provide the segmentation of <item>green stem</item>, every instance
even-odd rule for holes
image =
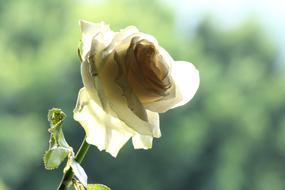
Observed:
[[[57,190],[67,190],[67,189],[70,185],[74,174],[71,167],[70,167],[66,173],[64,174],[60,184]],[[86,137],[85,137],[75,157],[75,159],[79,164],[83,160],[90,146],[86,141]]]

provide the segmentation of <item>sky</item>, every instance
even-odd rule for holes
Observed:
[[[178,28],[182,29],[185,27],[195,28],[200,19],[202,19],[204,15],[209,15],[213,18],[216,23],[220,23],[218,27],[230,28],[241,23],[244,19],[249,18],[254,18],[260,23],[271,38],[275,42],[279,45],[280,54],[283,64],[285,64],[285,1],[281,0],[174,0],[167,0],[170,5],[175,7],[176,13],[176,17]]]

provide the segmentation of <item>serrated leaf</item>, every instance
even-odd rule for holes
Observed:
[[[105,185],[101,184],[88,184],[87,186],[87,190],[112,190],[110,188]]]
[[[71,157],[74,155],[72,147],[69,146],[64,137],[63,130],[62,132],[61,125],[66,116],[64,112],[61,109],[55,108],[49,110],[48,115],[48,120],[50,123],[50,127],[48,130],[50,134],[49,149],[45,152],[43,160],[44,160],[45,168],[50,170],[58,168],[59,166],[64,160],[67,156]]]
[[[71,148],[67,142],[66,142],[62,129],[59,129],[57,133],[57,137],[56,135],[58,146],[63,147],[70,149],[72,149],[72,146]]]
[[[57,147],[59,148],[54,148],[49,150],[45,152],[44,157],[44,164],[46,169],[50,170],[58,168],[59,166],[67,156],[69,154],[70,150],[62,147]]]
[[[76,162],[72,157],[71,164],[72,165],[70,165],[74,173],[74,174],[81,184],[85,186],[83,187],[87,187],[87,178],[88,178],[84,170],[78,162]]]

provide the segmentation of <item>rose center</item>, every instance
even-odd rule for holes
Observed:
[[[141,40],[133,39],[131,44],[128,50],[127,56],[132,58],[127,60],[128,70],[128,77],[129,83],[136,94],[140,99],[144,103],[148,103],[159,99],[167,94],[167,91],[171,86],[169,75],[169,69],[163,61],[162,56],[158,52],[154,44],[146,40]]]

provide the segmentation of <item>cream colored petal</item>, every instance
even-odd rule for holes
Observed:
[[[105,150],[115,157],[124,144],[128,141],[129,138],[135,134],[135,132],[126,127],[125,124],[118,119],[105,112],[101,107],[99,102],[97,102],[90,98],[86,89],[82,88],[79,93],[79,94],[76,106],[74,110],[74,119],[80,123],[84,129],[86,133],[86,141],[90,144],[97,146],[99,150]]]
[[[161,47],[159,47],[159,52],[163,58],[165,65],[166,63],[171,70],[172,65],[174,62],[174,60],[173,59],[165,49]]]
[[[148,40],[148,41],[153,43],[156,46],[158,46],[158,42],[157,41],[153,36],[140,32],[139,31],[135,26],[130,26],[126,28],[117,33],[116,34],[112,42],[109,46],[105,51],[105,53],[109,53],[113,50],[115,50],[118,52],[125,50],[128,48],[131,42],[132,38],[137,37],[138,37],[138,40],[142,40],[143,39]]]
[[[153,126],[147,122],[142,120],[129,109],[126,99],[121,94],[123,93],[118,89],[114,90],[111,88],[119,88],[115,85],[113,85],[107,89],[107,98],[109,99],[109,103],[111,107],[122,121],[128,126],[132,129],[136,131],[141,134],[150,135],[152,135],[152,130]]]
[[[81,20],[79,24],[80,24],[82,36],[81,54],[83,61],[91,48],[91,43],[92,45],[93,38],[97,36],[98,39],[106,48],[111,41],[112,41],[114,34],[113,30],[112,32],[111,30],[108,25],[107,25],[103,22],[98,23],[94,23],[87,21]]]
[[[159,126],[159,114],[154,112],[148,111],[147,112],[150,124],[153,126],[153,135],[151,136],[147,135],[143,135],[136,133],[132,138],[132,142],[135,149],[150,149],[152,146],[153,137],[159,138],[160,136],[161,138],[161,134]]]
[[[158,43],[155,37],[151,35],[140,32],[140,34],[138,35],[140,39],[142,39],[147,40],[147,41],[152,43],[157,47],[158,47]]]
[[[147,110],[146,111],[148,118],[150,125],[151,123],[152,129],[152,136],[156,138],[157,138],[161,137],[160,124],[159,118],[159,114],[158,113]]]
[[[109,108],[108,101],[106,97],[105,96],[104,90],[101,83],[100,84],[100,80],[98,76],[92,76],[90,70],[90,65],[88,61],[84,59],[81,65],[81,73],[82,79],[84,86],[88,92],[89,96],[95,101],[99,103],[102,108],[110,114],[114,116],[115,116],[114,112],[110,109]]]
[[[139,30],[134,26],[129,26],[126,28],[119,31],[121,32],[116,33],[112,41],[108,47],[106,48],[104,53],[107,54],[111,53],[116,47],[117,52],[118,50],[118,46],[124,47],[124,44],[129,44],[130,40],[131,42],[131,37],[139,33]]]
[[[92,77],[90,71],[90,66],[87,60],[84,60],[81,64],[81,73],[82,81],[90,96],[97,102],[99,102],[100,101],[95,99],[97,98],[96,82],[96,78]]]
[[[174,106],[172,108],[184,105],[192,99],[196,93],[199,87],[200,83],[200,79],[199,72],[192,63],[191,63],[184,61],[175,61],[175,62],[172,68],[172,76],[175,82],[176,86],[179,90],[182,100],[180,101]]]
[[[81,64],[81,73],[82,81],[84,85],[84,86],[88,92],[89,96],[93,99],[101,105],[99,106],[103,106],[104,104],[101,99],[103,98],[99,98],[97,90],[99,88],[97,84],[98,82],[98,77],[92,77],[90,71],[90,66],[87,60],[84,60]],[[103,105],[101,104],[103,103]]]
[[[152,145],[153,137],[144,135],[136,134],[136,135],[132,137],[132,139],[133,145],[135,149],[148,149],[152,148]]]
[[[119,71],[118,72],[119,67],[116,65],[113,57],[111,57],[106,63],[104,68],[102,68],[100,77],[103,77],[99,80],[104,88],[105,94],[109,104],[112,109],[123,122],[132,129],[141,134],[148,135],[152,135],[152,130],[153,126],[148,122],[143,120],[136,115],[128,106],[128,103],[126,98],[124,95],[125,92],[122,89],[116,82]]]
[[[111,127],[106,129],[110,129],[108,131],[108,143],[106,149],[106,151],[110,153],[112,156],[116,157],[116,156],[123,145],[127,142],[130,137],[134,135],[135,132],[134,131],[129,129],[126,125],[117,118],[115,118],[110,115],[109,116],[110,119],[107,122],[106,126],[110,126]]]
[[[199,72],[194,66],[194,65],[188,62],[182,61],[175,61],[172,66],[172,70],[171,73],[174,83],[175,87],[170,95],[171,96],[175,95],[174,98],[166,98],[156,102],[151,103],[147,105],[145,105],[146,109],[148,109],[155,112],[164,112],[176,107],[181,106],[185,104],[191,100],[195,94],[199,86],[200,81]]]

